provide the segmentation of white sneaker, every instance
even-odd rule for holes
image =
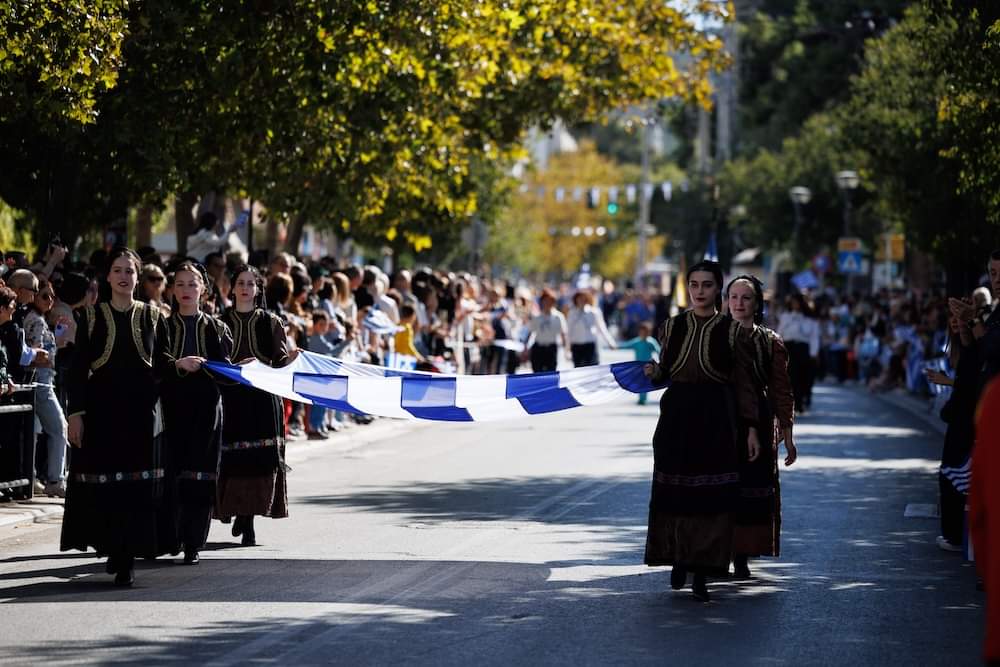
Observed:
[[[44,490],[45,495],[51,497],[66,498],[66,485],[64,481],[60,481],[58,482],[51,482],[45,485]]]
[[[33,495],[35,496],[44,495],[46,486],[39,480],[35,478],[33,485]]]
[[[936,539],[936,543],[939,548],[945,551],[952,552],[961,552],[964,548],[960,545],[956,545],[950,542],[942,536],[938,536]]]

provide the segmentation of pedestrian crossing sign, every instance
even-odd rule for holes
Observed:
[[[838,271],[843,274],[858,274],[862,273],[862,251],[840,251],[838,254]]]

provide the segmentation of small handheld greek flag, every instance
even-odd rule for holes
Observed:
[[[211,362],[204,364],[208,369],[229,379],[288,399],[348,412],[398,418],[443,421],[492,421],[517,418],[609,402],[629,393],[649,392],[664,387],[652,383],[643,373],[644,362],[635,361],[552,372],[518,375],[447,375],[353,363],[302,351],[294,361],[284,368],[272,368],[256,361],[240,366]]]

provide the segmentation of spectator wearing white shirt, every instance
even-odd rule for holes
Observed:
[[[783,340],[789,354],[789,373],[791,378],[796,412],[802,414],[811,404],[812,387],[814,382],[814,369],[817,362],[820,348],[820,327],[804,297],[800,294],[793,294],[786,303],[787,310],[781,314],[777,331]]]
[[[607,328],[601,311],[595,307],[593,295],[587,292],[579,291],[573,296],[573,305],[568,314],[568,335],[573,362],[575,367],[598,365],[599,361],[598,346],[599,340],[603,340],[609,348],[616,348],[616,343]]]

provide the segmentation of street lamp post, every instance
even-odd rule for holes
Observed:
[[[634,277],[634,284],[637,290],[641,287],[644,276],[644,271],[646,263],[647,243],[647,229],[649,225],[651,200],[648,196],[650,189],[650,146],[652,138],[651,124],[655,122],[652,118],[642,117],[642,124],[641,181],[639,191],[639,218],[637,222],[637,253]]]
[[[802,186],[795,186],[789,189],[789,194],[793,207],[795,222],[793,234],[793,248],[797,247],[798,243],[798,239],[802,222],[802,207],[808,204],[811,200],[812,194],[809,188]]]
[[[850,232],[852,208],[852,198],[853,192],[859,185],[859,177],[856,171],[849,170],[838,171],[835,177],[838,188],[842,196],[844,205],[843,214],[843,236],[849,236]]]
[[[856,171],[852,170],[843,170],[836,173],[835,177],[837,185],[843,200],[843,237],[849,237],[851,228],[852,202],[853,192],[859,187],[859,177]],[[853,273],[847,273],[846,289],[849,296],[853,291]]]

